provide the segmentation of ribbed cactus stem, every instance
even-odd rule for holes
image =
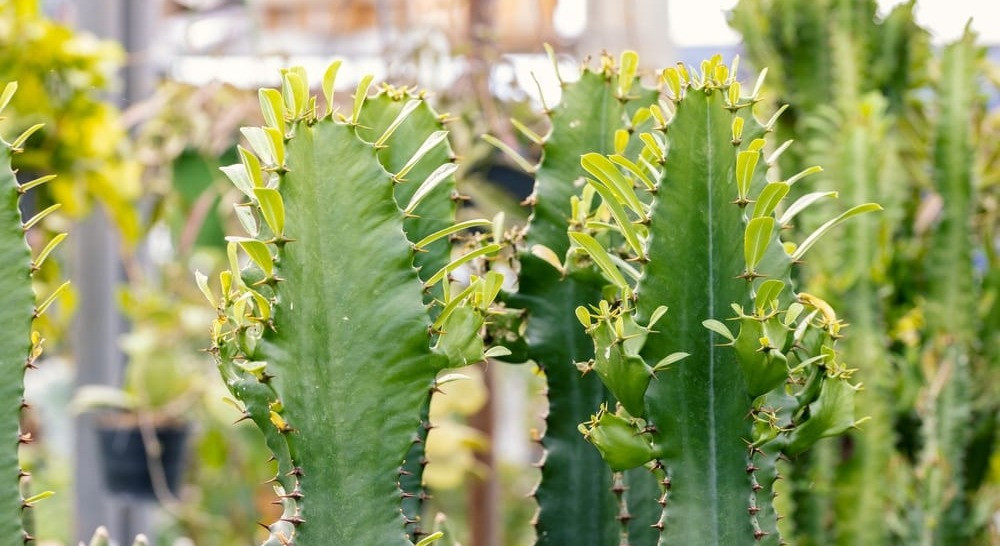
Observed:
[[[24,376],[27,370],[34,368],[41,351],[42,339],[32,328],[33,319],[43,313],[54,302],[64,286],[37,304],[32,286],[32,276],[52,250],[66,235],[61,235],[37,253],[34,259],[25,238],[26,231],[55,209],[49,208],[26,220],[22,220],[21,198],[27,190],[52,179],[48,176],[19,184],[11,163],[12,155],[21,152],[28,137],[41,126],[33,126],[9,143],[0,137],[0,278],[4,279],[4,302],[0,309],[0,320],[4,326],[4,335],[0,345],[0,365],[6,379],[2,384],[0,398],[7,409],[2,413],[8,417],[0,422],[0,546],[21,546],[33,540],[31,518],[33,504],[49,496],[51,491],[29,496],[27,484],[28,473],[21,468],[19,460],[19,447],[32,441],[31,434],[20,429],[21,415],[27,404],[24,398]],[[7,83],[0,91],[0,115],[9,103],[17,88],[16,83]]]
[[[671,101],[657,105],[658,125],[639,136],[645,145],[625,162],[598,154],[585,154],[580,162],[593,178],[586,180],[603,201],[585,212],[588,221],[570,228],[571,249],[567,270],[588,262],[598,266],[618,296],[575,311],[594,343],[595,360],[586,368],[599,377],[618,402],[617,408],[603,407],[581,429],[615,471],[649,464],[662,475],[661,517],[654,525],[660,531],[659,544],[780,544],[772,502],[776,457],[801,453],[821,437],[839,434],[855,425],[853,372],[838,360],[833,347],[842,326],[831,306],[816,296],[792,291],[790,270],[823,235],[843,220],[880,207],[862,204],[836,217],[796,245],[779,239],[780,226],[790,220],[780,210],[793,180],[768,182],[763,152],[773,120],[761,125],[749,112],[760,90],[747,94],[718,56],[702,63],[700,72],[681,65],[663,71],[662,82]]]
[[[941,59],[942,72],[937,87],[937,121],[934,134],[933,163],[934,188],[944,204],[932,232],[926,267],[928,279],[927,316],[929,339],[921,362],[926,384],[917,408],[924,416],[923,433],[924,444],[917,475],[922,476],[919,489],[922,511],[920,544],[927,545],[966,543],[977,529],[971,522],[969,499],[965,491],[966,450],[971,434],[972,390],[971,359],[975,351],[975,296],[979,291],[973,265],[972,217],[975,210],[972,137],[973,117],[982,104],[977,91],[977,66],[983,55],[983,49],[976,45],[976,35],[968,28],[962,38],[944,48]]]
[[[537,545],[589,544],[616,545],[620,539],[620,505],[612,491],[612,474],[576,431],[577,424],[608,397],[597,376],[581,376],[577,365],[593,358],[593,347],[586,335],[564,319],[578,304],[598,302],[602,282],[596,270],[579,270],[564,276],[549,263],[562,261],[569,246],[564,234],[569,225],[577,220],[571,198],[577,191],[576,183],[586,174],[579,164],[579,157],[587,152],[616,153],[638,144],[638,139],[626,132],[637,110],[652,103],[656,94],[637,85],[635,52],[625,52],[620,63],[605,55],[601,57],[597,68],[583,66],[576,81],[562,81],[560,102],[546,111],[551,129],[541,140],[541,160],[533,169],[536,182],[532,196],[533,212],[519,252],[520,270],[519,291],[508,300],[509,307],[525,310],[528,316],[522,333],[528,349],[522,356],[537,363],[546,376],[548,407],[545,432],[540,442],[545,450],[541,468],[542,478],[534,493],[540,507],[535,519]]]
[[[416,255],[446,237],[408,219],[418,215],[451,226],[452,204],[433,199],[454,171],[443,132],[430,132],[396,170],[398,158],[386,152],[403,133],[427,134],[408,125],[419,104],[379,96],[367,103],[370,77],[361,80],[351,113],[319,112],[303,68],[284,70],[282,91],[262,90],[260,96],[266,127],[244,130],[253,151],[241,150],[242,164],[222,168],[248,200],[240,217],[248,237],[229,237],[230,270],[220,276],[221,295],[217,298],[203,277],[198,282],[220,313],[213,330],[214,351],[225,382],[261,430],[278,466],[274,484],[284,509],[281,519],[266,526],[271,533],[265,545],[414,544],[420,507],[411,502],[418,486],[400,478],[420,475],[413,445],[424,443],[427,400],[439,370],[483,361],[486,357],[479,331],[503,280],[497,273],[473,277],[469,286],[456,293],[449,273],[462,264],[497,253],[500,247],[481,238],[471,243],[473,250],[434,269],[448,252],[419,264]],[[322,90],[331,106],[337,63],[324,76]],[[361,133],[388,120],[378,136]],[[404,195],[397,187],[405,184],[416,186]],[[425,294],[432,293],[435,303],[425,304]],[[370,115],[368,108],[387,110]]]

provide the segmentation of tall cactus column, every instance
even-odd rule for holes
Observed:
[[[41,125],[35,125],[9,143],[0,137],[0,278],[4,281],[3,303],[0,307],[0,321],[4,326],[4,335],[0,344],[0,363],[6,378],[2,384],[0,398],[5,405],[6,420],[0,421],[0,529],[0,546],[21,546],[33,540],[31,533],[31,508],[34,503],[52,494],[47,492],[26,498],[22,494],[28,474],[21,467],[19,461],[19,446],[32,440],[30,433],[22,433],[20,426],[21,412],[28,406],[24,399],[23,379],[26,371],[35,367],[36,359],[40,356],[42,340],[32,329],[33,320],[41,314],[57,299],[65,284],[49,297],[36,304],[31,278],[66,235],[58,235],[34,256],[25,239],[25,233],[60,206],[54,205],[23,222],[20,205],[21,197],[29,190],[52,179],[48,176],[19,184],[10,164],[11,155],[22,151],[23,144]],[[17,84],[12,82],[0,89],[0,115],[16,92]]]
[[[373,143],[359,135],[365,108],[389,108],[381,99],[366,105],[369,77],[361,81],[350,114],[319,113],[302,68],[284,71],[282,91],[261,90],[261,105],[268,126],[244,130],[253,152],[241,149],[242,163],[223,169],[248,200],[236,210],[248,237],[230,237],[230,270],[222,273],[218,298],[201,276],[199,282],[220,313],[214,328],[214,349],[222,376],[247,416],[260,427],[277,463],[276,490],[285,509],[281,519],[269,525],[268,545],[407,544],[417,542],[414,511],[404,512],[404,501],[411,496],[400,477],[412,472],[411,447],[427,431],[421,419],[438,372],[445,367],[471,364],[486,359],[479,331],[503,280],[497,273],[473,279],[470,285],[453,295],[449,273],[465,262],[497,252],[500,245],[476,242],[474,249],[428,273],[415,268],[417,253],[455,232],[445,210],[444,229],[417,238],[406,229],[405,218],[422,215],[422,204],[455,170],[447,159],[432,167],[422,181],[409,178],[416,166],[442,142],[446,134],[433,132],[395,172],[388,172],[378,154],[415,108],[400,109]],[[337,63],[326,72],[322,87],[331,105]],[[400,183],[417,186],[405,201],[394,191]],[[430,290],[436,302],[426,306],[424,294]]]
[[[975,387],[971,376],[978,342],[975,338],[976,294],[980,292],[973,263],[973,243],[971,221],[974,215],[973,143],[972,138],[973,116],[982,105],[977,97],[976,73],[984,51],[975,42],[975,34],[967,29],[963,37],[945,48],[942,55],[940,80],[937,85],[937,121],[934,133],[933,164],[934,189],[944,203],[932,232],[926,261],[928,338],[921,364],[926,382],[917,408],[923,418],[923,449],[917,469],[918,487],[919,540],[914,537],[913,544],[934,545],[966,543],[979,530],[972,513],[975,488],[967,490],[966,449],[970,442]],[[988,411],[997,411],[993,400]]]
[[[561,102],[546,111],[551,127],[544,138],[517,124],[527,137],[541,146],[541,160],[536,167],[518,161],[534,173],[536,181],[532,197],[533,213],[523,240],[518,241],[520,269],[518,292],[507,303],[526,312],[523,336],[528,350],[520,356],[534,360],[545,374],[548,405],[545,434],[540,441],[545,451],[541,466],[542,478],[534,493],[540,507],[535,520],[538,545],[590,544],[611,546],[619,544],[621,507],[612,489],[614,484],[610,471],[576,430],[576,423],[589,415],[593,407],[606,400],[607,392],[595,376],[580,378],[575,363],[592,358],[592,345],[585,334],[565,319],[578,304],[598,302],[603,281],[596,269],[580,269],[566,275],[546,264],[546,260],[561,261],[569,246],[565,234],[574,213],[569,199],[577,192],[575,184],[585,175],[578,158],[585,153],[614,153],[616,140],[630,142],[626,130],[635,111],[654,102],[656,93],[635,85],[637,58],[634,52],[624,53],[618,66],[611,57],[602,56],[597,70],[585,65],[575,81],[563,81]]]
[[[598,376],[619,402],[617,408],[603,407],[581,429],[615,471],[646,465],[660,475],[660,505],[659,544],[780,544],[771,498],[777,456],[804,451],[819,438],[840,433],[856,424],[852,405],[857,386],[850,381],[851,370],[837,360],[833,347],[842,327],[832,308],[818,297],[792,291],[790,269],[827,231],[851,216],[880,208],[872,204],[855,207],[828,222],[797,245],[779,239],[779,231],[806,203],[791,203],[779,214],[785,196],[802,175],[768,183],[763,140],[775,120],[761,126],[748,111],[758,99],[760,83],[747,97],[719,57],[703,62],[700,74],[681,65],[664,71],[663,78],[672,100],[650,109],[660,126],[641,136],[646,147],[626,162],[597,154],[584,155],[581,163],[591,176],[587,182],[602,198],[581,230],[570,231],[572,262],[594,262],[614,287],[618,297],[576,312],[594,342],[595,358],[585,369]]]

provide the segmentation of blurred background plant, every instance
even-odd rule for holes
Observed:
[[[985,544],[998,538],[990,519],[998,508],[997,393],[997,277],[996,158],[1000,145],[988,132],[998,109],[987,115],[988,78],[997,69],[986,62],[986,52],[968,26],[960,38],[941,49],[931,48],[931,32],[915,20],[916,2],[906,2],[879,16],[875,1],[740,0],[730,21],[744,36],[750,62],[778,74],[773,102],[792,104],[777,128],[783,137],[806,142],[804,154],[782,154],[780,170],[786,175],[820,163],[825,171],[815,174],[846,198],[878,200],[887,211],[878,218],[866,218],[848,227],[838,249],[812,257],[803,279],[809,289],[843,308],[850,326],[845,358],[868,388],[858,407],[873,420],[843,440],[833,440],[790,463],[791,517],[786,520],[786,532],[801,544]],[[795,228],[807,232],[822,223],[822,212],[808,211]]]

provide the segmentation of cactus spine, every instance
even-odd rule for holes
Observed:
[[[780,226],[789,223],[803,203],[789,204],[779,213],[790,186],[802,176],[771,182],[765,179],[764,136],[775,120],[762,125],[748,112],[759,99],[760,85],[747,95],[718,56],[701,64],[701,74],[682,65],[662,72],[671,100],[649,108],[658,126],[640,136],[646,146],[623,162],[620,157],[586,154],[580,162],[588,173],[587,184],[601,197],[601,205],[583,207],[587,221],[571,231],[570,269],[580,262],[597,264],[618,296],[575,312],[593,340],[595,358],[585,369],[598,376],[618,402],[617,407],[604,406],[580,429],[614,471],[646,465],[660,477],[659,544],[780,544],[771,500],[777,456],[799,454],[822,437],[839,434],[856,425],[851,369],[837,359],[834,347],[842,326],[831,306],[817,297],[792,290],[791,269],[823,234],[845,219],[880,208],[873,204],[859,205],[834,218],[796,245],[779,239]]]
[[[31,506],[53,493],[46,492],[31,496],[24,495],[28,474],[20,466],[18,454],[20,445],[32,441],[31,435],[20,430],[21,411],[28,406],[23,397],[23,380],[26,370],[34,368],[42,349],[42,339],[32,328],[33,319],[39,316],[57,299],[65,284],[46,299],[36,304],[31,278],[66,234],[59,234],[34,257],[24,234],[59,206],[48,207],[27,221],[22,221],[20,205],[22,196],[29,190],[53,179],[49,176],[19,184],[10,163],[11,156],[22,151],[23,143],[41,126],[35,125],[9,143],[0,137],[0,154],[3,163],[0,167],[0,214],[4,219],[0,232],[0,277],[5,280],[4,304],[0,309],[0,318],[5,326],[4,340],[0,345],[0,357],[5,373],[2,399],[7,406],[6,414],[10,416],[0,427],[3,448],[0,452],[0,475],[4,475],[0,505],[0,545],[20,546],[31,541]],[[16,83],[10,82],[0,90],[0,115],[18,89]]]
[[[635,52],[625,52],[618,67],[610,56],[602,56],[597,70],[585,64],[575,81],[563,81],[556,68],[563,92],[559,103],[545,112],[550,122],[550,131],[544,138],[526,131],[527,137],[541,145],[541,161],[534,167],[535,189],[529,201],[534,207],[526,233],[518,243],[520,270],[518,292],[507,300],[510,306],[526,311],[523,336],[528,349],[519,356],[533,360],[546,374],[548,407],[545,432],[540,441],[545,451],[541,466],[542,478],[534,493],[539,509],[535,519],[537,545],[591,544],[618,545],[622,523],[629,523],[629,512],[620,505],[626,484],[615,480],[596,452],[580,437],[575,425],[608,397],[605,389],[595,376],[581,377],[575,363],[590,360],[594,353],[588,337],[565,320],[578,304],[598,302],[603,282],[595,268],[582,268],[565,275],[545,262],[562,259],[569,246],[565,233],[574,215],[570,200],[576,192],[575,183],[585,175],[578,158],[588,152],[612,153],[620,139],[631,140],[625,131],[635,111],[654,102],[656,94],[635,84],[637,59]]]
[[[224,169],[249,202],[237,210],[249,237],[230,237],[230,269],[220,276],[221,293],[217,298],[202,276],[198,282],[220,312],[214,327],[213,349],[221,373],[245,413],[261,429],[278,466],[274,485],[284,509],[281,519],[269,525],[266,545],[391,544],[421,543],[412,524],[417,512],[402,503],[415,493],[402,489],[402,477],[414,467],[406,458],[426,427],[419,417],[440,370],[485,359],[479,329],[503,279],[497,273],[474,278],[468,287],[453,295],[448,276],[454,268],[500,249],[477,237],[470,252],[429,273],[415,269],[417,252],[455,231],[450,227],[421,238],[406,230],[405,218],[424,215],[421,203],[452,175],[455,165],[433,150],[443,146],[446,135],[435,131],[396,172],[386,170],[384,152],[394,132],[406,126],[414,107],[401,108],[375,141],[364,138],[361,119],[385,119],[365,109],[388,107],[382,99],[366,101],[371,77],[361,80],[351,113],[319,112],[304,70],[297,67],[284,71],[282,91],[262,90],[260,95],[266,126],[244,130],[253,151],[241,150],[242,163]],[[328,104],[332,104],[336,62],[324,75],[322,86]],[[418,164],[433,159],[425,180],[412,179]],[[409,199],[401,200],[397,185],[416,185]],[[425,306],[424,292],[431,291],[436,301]],[[241,269],[240,252],[250,258]]]

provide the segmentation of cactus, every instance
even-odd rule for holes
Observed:
[[[436,131],[393,173],[383,166],[394,131],[406,130],[416,106],[402,106],[374,142],[365,138],[361,120],[387,119],[366,109],[389,108],[385,100],[366,101],[371,77],[361,80],[350,112],[342,115],[329,106],[322,116],[309,92],[305,71],[297,67],[284,71],[282,90],[260,90],[266,127],[243,130],[253,151],[241,149],[242,163],[223,169],[249,201],[236,210],[250,237],[230,237],[230,270],[220,274],[221,294],[217,297],[204,276],[197,276],[204,293],[219,309],[211,347],[221,373],[245,415],[260,428],[278,466],[274,485],[284,512],[279,520],[269,524],[266,545],[389,544],[424,544],[440,535],[420,538],[409,520],[417,518],[412,505],[404,516],[403,501],[415,494],[402,481],[421,466],[407,459],[413,443],[422,441],[426,428],[420,416],[441,369],[483,361],[486,355],[479,334],[487,309],[503,281],[497,272],[473,278],[469,286],[452,295],[449,274],[455,268],[500,249],[479,236],[468,243],[473,249],[432,272],[416,270],[417,255],[424,248],[462,229],[445,218],[426,216],[448,227],[418,239],[411,218],[425,215],[422,205],[455,169],[440,153],[446,134]],[[331,106],[337,63],[332,64],[321,84],[327,105]],[[409,199],[401,199],[401,187],[410,184]],[[424,180],[413,179],[416,172],[429,173]],[[240,253],[250,258],[241,269]],[[424,304],[428,290],[435,301]]]
[[[23,223],[20,206],[22,196],[29,190],[51,180],[52,175],[19,184],[10,163],[13,154],[20,153],[25,142],[41,126],[35,125],[9,143],[0,137],[0,153],[3,163],[0,167],[0,204],[6,224],[0,228],[0,277],[5,278],[4,302],[0,316],[5,326],[5,335],[0,350],[7,380],[3,382],[2,400],[7,404],[7,420],[0,425],[4,448],[0,454],[0,475],[6,476],[0,498],[0,545],[20,546],[32,540],[30,510],[35,503],[51,495],[50,491],[31,496],[23,495],[29,474],[20,467],[18,454],[20,445],[32,442],[31,434],[20,431],[20,415],[27,404],[23,397],[23,379],[26,371],[33,368],[41,353],[43,340],[32,328],[33,319],[38,317],[57,299],[65,284],[50,296],[37,304],[32,288],[32,276],[66,235],[59,234],[33,257],[24,234],[59,207],[54,204]],[[0,93],[0,115],[18,89],[16,83],[12,82],[5,85]]]
[[[615,472],[646,465],[660,481],[659,518],[659,544],[780,544],[772,498],[778,456],[797,456],[818,440],[856,426],[852,372],[833,351],[842,326],[831,306],[818,297],[792,290],[791,269],[824,234],[846,219],[881,208],[873,203],[858,205],[832,219],[797,244],[780,240],[779,232],[805,205],[801,200],[780,209],[790,187],[810,170],[782,181],[768,182],[764,174],[776,157],[763,158],[764,137],[776,120],[761,124],[749,112],[760,99],[761,77],[752,92],[745,94],[734,73],[718,56],[702,63],[700,74],[682,65],[662,71],[671,99],[648,108],[658,126],[640,135],[644,148],[628,157],[590,153],[580,159],[588,175],[586,197],[578,202],[579,221],[568,232],[572,243],[565,269],[596,264],[615,294],[590,307],[577,307],[576,314],[593,341],[595,358],[582,368],[600,379],[619,403],[602,406],[580,429]]]
[[[591,343],[584,333],[567,325],[565,319],[579,303],[597,303],[603,282],[595,268],[581,269],[565,275],[545,263],[565,254],[569,246],[565,233],[572,216],[570,197],[576,192],[575,183],[585,175],[578,158],[588,152],[612,153],[617,142],[630,142],[626,129],[635,111],[655,101],[655,93],[635,85],[637,58],[634,52],[623,53],[620,69],[609,55],[602,56],[597,70],[585,63],[575,81],[563,81],[551,49],[548,49],[563,91],[559,104],[544,110],[550,121],[550,131],[544,138],[515,122],[528,139],[541,146],[541,161],[533,167],[495,139],[486,138],[517,158],[516,162],[535,174],[535,189],[528,201],[534,206],[526,232],[518,242],[520,271],[518,291],[505,302],[527,314],[522,327],[524,350],[514,352],[521,360],[532,359],[546,375],[548,408],[545,433],[539,440],[545,451],[541,465],[541,479],[533,494],[540,507],[534,521],[538,545],[591,544],[618,544],[620,531],[619,515],[626,524],[629,518],[619,505],[625,482],[616,482],[598,455],[579,435],[574,424],[588,416],[592,408],[607,399],[606,391],[595,376],[580,378],[575,362],[586,361],[593,356]]]
[[[920,365],[925,377],[918,408],[922,418],[923,448],[915,470],[919,479],[912,518],[917,520],[918,536],[911,537],[912,544],[967,544],[984,526],[984,522],[973,514],[973,500],[978,484],[969,483],[968,449],[972,443],[976,420],[972,410],[979,409],[981,420],[996,422],[997,403],[988,390],[978,396],[972,373],[976,367],[991,365],[976,354],[981,343],[975,321],[980,282],[973,263],[974,245],[972,223],[975,213],[974,146],[973,137],[974,117],[983,107],[977,92],[977,70],[985,51],[976,44],[976,35],[967,28],[963,37],[945,47],[941,55],[941,75],[936,87],[936,115],[933,146],[933,189],[942,199],[942,207],[930,234],[925,264],[927,337]],[[993,432],[987,432],[986,457],[990,455]],[[976,409],[977,400],[985,400],[986,406]],[[989,377],[988,370],[980,370],[980,376]]]

